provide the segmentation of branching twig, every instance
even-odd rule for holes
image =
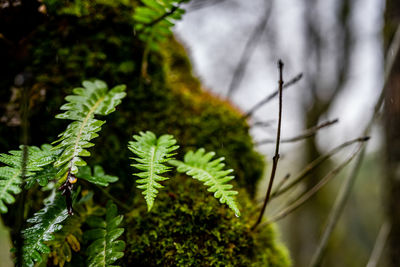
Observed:
[[[365,146],[361,143],[361,151],[353,168],[351,173],[343,183],[328,218],[328,222],[317,248],[313,256],[310,266],[315,267],[319,265],[321,261],[329,239],[346,204],[353,185],[357,176],[365,154]],[[400,48],[400,24],[399,24],[396,31],[395,36],[389,48],[389,53],[387,53],[386,66],[385,64],[384,83],[379,98],[375,105],[373,113],[364,131],[364,134],[369,134],[374,123],[377,118],[385,97],[386,87],[387,82],[396,57]]]
[[[283,80],[283,69],[284,63],[280,60],[278,61],[279,75],[279,106],[278,121],[277,136],[276,143],[275,154],[273,158],[273,162],[271,174],[268,187],[263,205],[260,213],[256,222],[252,227],[253,231],[261,221],[266,208],[266,206],[270,198],[270,196],[277,167],[279,159],[279,151],[280,139],[281,131],[282,109],[282,94],[284,81]]]
[[[280,212],[279,212],[274,216],[273,216],[269,219],[268,223],[274,222],[281,219],[285,217],[294,211],[301,206],[314,195],[325,185],[332,179],[338,175],[341,170],[351,162],[360,151],[361,147],[359,147],[352,155],[341,164],[331,171],[321,180],[313,187],[309,190],[303,194],[302,194],[296,199],[290,205]]]
[[[257,45],[261,38],[262,34],[267,26],[268,20],[270,16],[272,8],[272,2],[266,2],[267,7],[263,17],[260,21],[255,27],[249,38],[241,55],[239,62],[236,67],[233,73],[232,79],[229,86],[227,93],[227,98],[230,99],[232,95],[240,85],[248,63]]]
[[[263,99],[252,107],[249,111],[244,114],[243,118],[246,119],[253,115],[255,111],[262,107],[264,105],[269,102],[276,97],[279,93],[279,87],[278,89]],[[300,81],[304,74],[300,73],[286,83],[285,84],[283,87],[283,89],[285,89],[295,84],[299,81]]]
[[[386,221],[387,222],[384,222],[380,229],[376,240],[369,260],[366,266],[367,267],[374,267],[378,266],[378,263],[381,255],[383,251],[389,235],[391,230],[391,226],[390,222]]]
[[[340,151],[344,148],[353,144],[357,142],[363,142],[367,141],[370,137],[361,137],[356,139],[348,141],[338,146],[330,151],[326,154],[319,157],[310,163],[300,172],[295,179],[291,180],[291,182],[286,186],[280,190],[276,190],[272,193],[271,198],[274,198],[279,196],[286,192],[302,181],[309,174],[316,168],[322,164],[325,161]]]
[[[309,138],[313,136],[321,129],[332,125],[338,122],[338,119],[335,119],[331,121],[327,121],[315,126],[305,130],[305,132],[300,135],[294,137],[283,139],[281,139],[281,143],[287,143],[294,142],[306,139],[307,138]],[[256,145],[259,145],[272,143],[275,141],[272,139],[266,139],[256,142]]]

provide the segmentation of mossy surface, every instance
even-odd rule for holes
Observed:
[[[30,88],[30,144],[51,143],[65,127],[67,122],[54,119],[67,95],[85,79],[102,79],[112,86],[126,83],[128,94],[116,112],[107,118],[99,137],[94,140],[96,146],[90,150],[92,155],[87,163],[103,165],[106,172],[119,177],[120,181],[109,189],[111,193],[134,207],[134,211],[125,216],[127,220],[125,237],[128,245],[122,265],[130,266],[134,263],[138,266],[288,266],[288,255],[276,242],[273,228],[267,227],[257,234],[250,233],[249,226],[255,213],[252,199],[257,181],[261,178],[265,165],[263,158],[255,149],[249,133],[249,128],[241,113],[229,103],[202,90],[199,81],[192,76],[190,63],[182,46],[172,38],[163,45],[160,51],[149,55],[146,80],[141,75],[142,58],[144,47],[133,34],[132,12],[138,3],[103,1],[77,9],[72,8],[65,10],[60,8],[60,1],[45,1],[49,4],[47,17],[29,38],[27,58],[0,76],[15,75],[22,69],[31,73],[33,78]],[[235,170],[235,188],[242,188],[238,201],[242,206],[243,216],[237,219],[225,206],[221,205],[195,181],[184,176],[177,175],[165,183],[166,187],[157,198],[152,213],[145,213],[146,206],[136,188],[127,145],[133,134],[150,129],[156,134],[172,134],[179,141],[181,157],[188,150],[202,147],[226,158],[227,167]],[[4,122],[0,124],[0,148],[4,151],[17,147],[19,140],[19,127],[11,128],[5,124],[17,113],[6,111]],[[19,96],[18,91],[13,99],[10,94],[1,100],[8,109],[18,109]],[[95,188],[97,204],[105,204],[105,197]],[[73,254],[72,263],[84,256],[83,252]],[[5,88],[13,87],[9,78],[1,85]]]
[[[226,206],[219,204],[217,200],[198,183],[185,176],[178,176],[166,183],[166,190],[160,194],[157,200],[157,204],[150,213],[147,212],[145,203],[140,198],[136,204],[137,209],[127,216],[126,222],[130,225],[126,234],[128,241],[126,255],[129,263],[138,266],[259,266],[282,267],[290,265],[286,250],[277,243],[274,228],[270,225],[265,227],[259,232],[251,233],[250,216],[255,214],[254,206],[249,200],[246,194],[242,189],[239,200],[243,214],[239,219]]]

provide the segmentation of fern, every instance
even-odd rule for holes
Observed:
[[[7,213],[8,209],[5,203],[10,204],[14,203],[15,199],[13,195],[19,194],[22,190],[22,185],[24,181],[22,179],[22,165],[23,151],[21,146],[21,150],[14,150],[9,152],[9,154],[0,154],[0,161],[7,166],[0,167],[0,213]],[[44,145],[40,148],[33,146],[27,148],[27,160],[25,168],[25,175],[28,185],[32,185],[38,178],[41,185],[47,185],[48,176],[46,180],[44,176],[36,177],[36,173],[43,170],[43,167],[52,163],[55,161],[58,151],[52,151],[50,145]]]
[[[221,203],[225,203],[235,212],[236,216],[240,216],[240,214],[235,197],[238,193],[237,191],[231,190],[233,186],[227,183],[235,177],[228,174],[233,173],[233,169],[223,170],[225,165],[222,161],[225,159],[222,157],[214,160],[210,160],[215,156],[215,152],[211,152],[205,153],[205,151],[202,147],[195,152],[190,151],[184,155],[184,162],[176,160],[170,160],[169,163],[177,167],[178,172],[184,173],[202,182],[209,187],[208,191],[214,193],[214,197],[218,199]]]
[[[61,229],[62,227],[61,223],[68,217],[67,209],[65,207],[65,199],[59,194],[53,193],[49,198],[45,200],[45,207],[34,215],[32,218],[27,220],[29,222],[35,224],[22,232],[24,238],[23,255],[24,266],[33,266],[35,262],[40,262],[42,258],[41,254],[46,254],[50,253],[50,248],[43,242],[54,239],[53,233]]]
[[[153,205],[159,189],[163,187],[159,182],[169,179],[160,175],[170,170],[170,167],[166,166],[164,163],[171,159],[174,154],[172,152],[180,146],[175,145],[177,141],[170,135],[162,135],[161,137],[157,138],[154,133],[148,131],[146,132],[140,132],[140,135],[134,135],[133,138],[137,141],[130,141],[128,147],[137,157],[132,159],[136,160],[138,163],[131,165],[134,167],[141,171],[141,172],[133,174],[141,178],[137,180],[139,190],[140,189],[144,189],[143,193],[148,207],[148,211],[150,211]]]
[[[111,183],[118,181],[118,177],[114,176],[111,176],[106,174],[101,166],[96,165],[93,169],[93,174],[90,167],[89,166],[85,166],[79,169],[78,178],[80,178],[88,181],[94,184],[106,187],[107,186]]]
[[[113,264],[117,259],[122,258],[124,254],[123,252],[125,248],[125,242],[121,240],[116,240],[124,233],[124,229],[118,227],[123,220],[123,216],[118,214],[116,205],[111,202],[108,202],[106,208],[106,213],[105,220],[95,216],[87,218],[87,222],[93,229],[89,230],[84,233],[84,239],[89,240],[94,240],[87,249],[88,261],[88,266],[100,267],[101,266],[115,266]]]
[[[60,266],[64,266],[65,262],[70,262],[72,258],[72,251],[79,252],[81,249],[81,243],[83,239],[83,235],[82,226],[86,221],[89,216],[103,216],[105,213],[105,209],[94,204],[93,199],[93,192],[83,191],[81,199],[75,203],[73,207],[75,212],[75,216],[69,216],[65,221],[62,229],[54,234],[54,239],[45,243],[51,250],[49,257],[52,261],[53,265]]]
[[[138,31],[139,39],[147,44],[151,50],[159,50],[159,44],[172,34],[171,29],[175,20],[180,20],[185,11],[179,7],[181,4],[190,0],[142,0],[144,6],[138,7],[135,10],[134,19],[136,23],[136,30]]]
[[[86,149],[94,145],[89,141],[98,136],[97,131],[98,133],[105,122],[94,118],[95,115],[107,115],[114,111],[116,107],[126,95],[124,85],[117,86],[110,90],[104,82],[97,80],[93,82],[83,81],[83,88],[75,88],[73,91],[76,95],[67,96],[66,99],[69,103],[62,105],[61,110],[66,110],[65,112],[56,116],[56,118],[74,120],[67,128],[64,132],[59,135],[60,138],[53,143],[59,143],[54,149],[61,149],[62,153],[53,166],[60,168],[57,177],[62,177],[68,171],[72,174],[78,173],[78,166],[85,166],[86,162],[81,157],[90,156],[90,152]]]

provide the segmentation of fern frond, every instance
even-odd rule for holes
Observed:
[[[7,166],[0,167],[0,213],[7,213],[8,209],[5,204],[11,204],[15,202],[15,199],[13,195],[19,194],[22,190],[21,186],[23,182],[22,177],[22,168],[23,148],[21,145],[20,150],[13,150],[8,153],[10,154],[0,154],[0,162]],[[44,166],[48,165],[54,162],[57,156],[58,151],[52,151],[50,145],[44,145],[40,148],[33,146],[27,148],[27,160],[25,168],[25,179],[31,184],[35,182],[35,177],[37,172],[42,171]],[[44,185],[48,183],[42,179],[39,184]]]
[[[181,16],[186,12],[179,7],[183,2],[187,2],[190,0],[142,0],[143,6],[137,7],[133,18],[136,22],[136,30],[138,31],[140,40],[148,44],[150,49],[155,50],[159,50],[159,43],[163,42],[166,38],[172,34],[171,28],[174,26],[174,21],[181,19]]]
[[[24,266],[33,266],[35,262],[40,262],[42,258],[41,254],[46,254],[50,253],[50,248],[43,242],[54,239],[53,233],[56,232],[62,228],[61,224],[68,216],[68,214],[64,198],[59,194],[53,193],[49,198],[45,200],[45,207],[34,215],[33,217],[27,220],[29,223],[33,223],[34,225],[26,229],[22,232],[24,240],[23,255]]]
[[[64,266],[66,262],[70,262],[72,258],[72,251],[77,252],[81,250],[81,244],[83,240],[83,235],[82,226],[86,221],[89,216],[103,216],[105,213],[105,209],[94,204],[93,199],[93,192],[84,191],[82,194],[82,198],[73,205],[74,211],[74,216],[70,216],[64,221],[62,229],[54,234],[54,239],[44,243],[52,250],[48,258],[52,260],[53,265],[58,266]]]
[[[214,193],[214,197],[218,199],[221,203],[225,203],[235,212],[236,216],[240,216],[240,214],[235,197],[238,193],[237,191],[231,190],[233,186],[227,183],[235,177],[229,174],[233,172],[232,168],[228,170],[223,170],[225,165],[222,161],[225,159],[223,157],[213,160],[212,159],[216,152],[210,152],[206,153],[204,149],[200,147],[196,152],[190,151],[185,154],[184,158],[184,162],[177,160],[169,160],[170,164],[177,167],[178,172],[184,173],[204,183],[208,187],[208,191]]]
[[[97,80],[93,82],[83,81],[83,88],[75,88],[73,91],[75,95],[66,96],[67,103],[62,106],[60,110],[66,110],[65,112],[56,116],[56,118],[73,120],[74,122],[68,125],[67,129],[59,135],[60,138],[53,143],[59,143],[54,149],[61,149],[62,153],[53,166],[60,168],[58,177],[62,176],[68,171],[73,174],[77,174],[79,166],[85,166],[86,162],[80,157],[85,157],[90,156],[90,152],[86,149],[95,145],[89,141],[98,136],[97,132],[101,131],[101,126],[106,122],[95,119],[95,115],[107,115],[114,111],[116,107],[126,95],[124,85],[119,85],[108,91],[107,83]]]
[[[94,184],[106,187],[107,186],[111,183],[118,181],[118,177],[105,174],[104,169],[100,166],[96,165],[93,169],[93,174],[90,167],[89,166],[85,166],[80,168],[77,177],[88,181]]]
[[[141,171],[141,172],[133,174],[141,178],[136,181],[139,185],[137,187],[144,190],[142,194],[144,195],[148,207],[148,211],[150,211],[153,205],[159,189],[163,187],[159,182],[169,179],[160,175],[170,170],[170,167],[166,166],[164,163],[171,159],[174,154],[172,152],[180,146],[175,145],[177,141],[170,135],[163,135],[157,138],[155,134],[149,131],[146,132],[140,132],[140,135],[134,135],[133,138],[137,141],[130,141],[128,148],[138,157],[132,158],[138,163],[130,165]]]
[[[111,202],[107,202],[105,221],[98,217],[90,217],[86,220],[90,227],[95,228],[84,232],[84,239],[89,240],[94,240],[87,249],[88,261],[88,266],[98,267],[103,266],[114,266],[113,263],[118,259],[124,257],[125,242],[121,240],[116,240],[124,233],[124,229],[118,227],[123,220],[123,216],[118,214],[116,205]]]

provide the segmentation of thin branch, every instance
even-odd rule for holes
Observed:
[[[282,110],[282,102],[283,96],[282,98],[283,86],[284,83],[283,78],[283,69],[284,63],[280,60],[278,61],[279,75],[279,106],[278,123],[276,143],[275,154],[273,158],[273,162],[271,174],[268,187],[263,205],[256,222],[252,227],[253,231],[261,221],[267,205],[268,201],[269,201],[275,175],[280,155],[279,154],[279,150],[281,130]]]
[[[313,187],[309,190],[303,194],[302,194],[296,199],[286,208],[269,219],[268,223],[274,222],[283,218],[290,214],[304,204],[308,200],[313,196],[324,186],[331,180],[339,174],[341,170],[349,164],[355,157],[360,151],[361,147],[359,147],[352,155],[341,164],[331,171]]]
[[[279,87],[278,89],[263,99],[252,107],[249,111],[244,114],[243,118],[246,119],[253,115],[255,111],[256,111],[264,105],[266,104],[275,98],[279,93]],[[303,75],[304,74],[300,73],[288,81],[283,87],[283,89],[286,89],[295,84],[302,79]]]
[[[231,80],[227,93],[227,98],[230,99],[233,94],[239,86],[242,80],[247,67],[249,61],[259,41],[261,40],[262,34],[264,32],[271,14],[272,6],[272,2],[266,2],[267,7],[264,15],[260,21],[255,27],[248,40],[242,53],[239,61],[236,67]]]
[[[315,126],[308,129],[303,133],[302,134],[295,137],[288,138],[284,139],[281,140],[281,143],[287,143],[300,141],[313,136],[321,129],[332,125],[338,122],[338,119],[335,119],[331,121],[327,121]],[[265,139],[254,143],[257,145],[259,145],[272,143],[275,141],[272,139]]]
[[[316,159],[310,163],[299,173],[295,179],[291,180],[291,182],[286,186],[280,190],[276,190],[272,193],[271,198],[274,198],[279,196],[286,192],[302,181],[310,173],[324,162],[346,147],[358,142],[364,142],[370,139],[368,138],[370,137],[361,137],[356,139],[348,141],[336,147],[324,155],[321,156]]]
[[[276,187],[275,191],[279,191],[286,182],[287,182],[291,175],[289,174],[291,173],[289,173],[285,175],[280,181]]]
[[[377,267],[382,253],[386,244],[387,240],[391,230],[391,226],[390,222],[386,221],[385,221],[381,227],[380,229],[376,240],[369,260],[366,266],[367,267]]]
[[[329,239],[346,204],[356,178],[357,178],[359,170],[365,155],[365,145],[361,143],[361,152],[359,155],[351,173],[343,183],[340,189],[340,191],[336,199],[333,207],[329,215],[327,225],[316,250],[312,258],[310,265],[311,267],[315,267],[319,265],[321,261]],[[381,93],[375,105],[373,113],[364,131],[365,136],[369,134],[373,125],[377,118],[385,97],[386,87],[387,82],[396,57],[400,48],[400,25],[399,23],[394,38],[390,45],[385,62],[384,84],[381,90]]]
[[[273,120],[270,120],[266,121],[260,121],[254,122],[251,126],[252,128],[257,127],[271,127],[273,122],[275,121]]]

